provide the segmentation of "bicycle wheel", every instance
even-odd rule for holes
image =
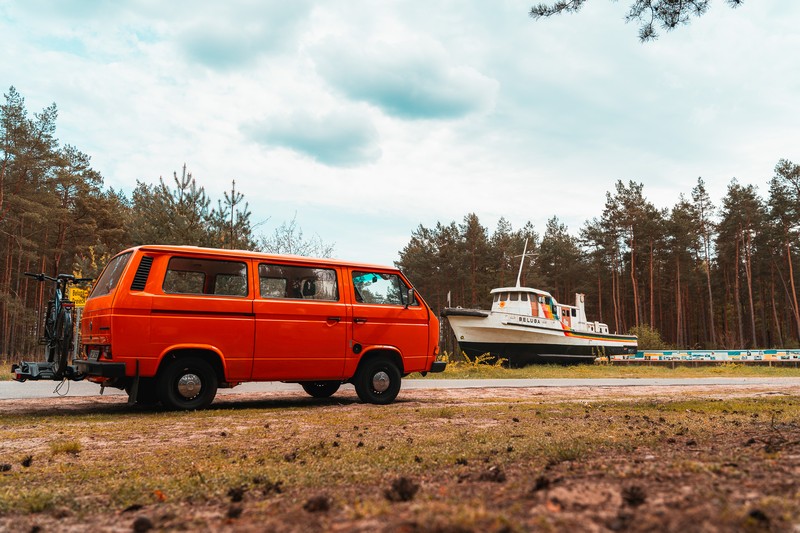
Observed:
[[[72,347],[73,333],[73,325],[71,312],[62,308],[56,321],[55,336],[53,345],[54,365],[54,372],[57,377],[62,377],[66,370],[70,352]]]

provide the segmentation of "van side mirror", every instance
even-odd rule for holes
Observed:
[[[406,310],[410,305],[413,305],[414,301],[414,288],[409,288],[407,294],[407,298],[405,306]]]

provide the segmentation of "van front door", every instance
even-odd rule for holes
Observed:
[[[384,347],[398,352],[403,357],[404,373],[424,370],[427,356],[429,327],[429,310],[416,299],[407,306],[409,286],[398,273],[352,269],[350,273],[353,294],[351,346],[349,353],[351,363],[359,358],[362,351],[377,347]]]
[[[347,329],[350,319],[348,306],[344,303],[340,290],[339,270],[332,268],[272,263],[261,263],[258,268],[259,280],[259,290],[254,302],[255,324],[255,342],[253,374],[253,380],[320,381],[343,379]]]

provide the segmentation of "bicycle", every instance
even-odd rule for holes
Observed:
[[[44,319],[44,331],[39,343],[45,345],[46,363],[24,363],[11,370],[16,372],[18,381],[29,379],[49,379],[58,380],[66,378],[78,379],[73,368],[68,365],[74,336],[73,315],[74,303],[69,299],[67,291],[69,283],[91,282],[93,278],[77,278],[69,274],[60,274],[55,278],[42,273],[35,273],[25,272],[24,275],[35,279],[40,282],[50,281],[54,283],[53,298],[48,301],[47,308]]]

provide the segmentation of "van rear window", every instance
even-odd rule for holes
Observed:
[[[239,262],[178,257],[172,257],[169,262],[162,287],[165,293],[176,294],[193,294],[239,296],[243,297],[248,295],[247,272],[247,264]]]
[[[127,252],[113,258],[104,269],[94,286],[91,294],[88,298],[109,294],[116,286],[119,281],[133,252]]]

